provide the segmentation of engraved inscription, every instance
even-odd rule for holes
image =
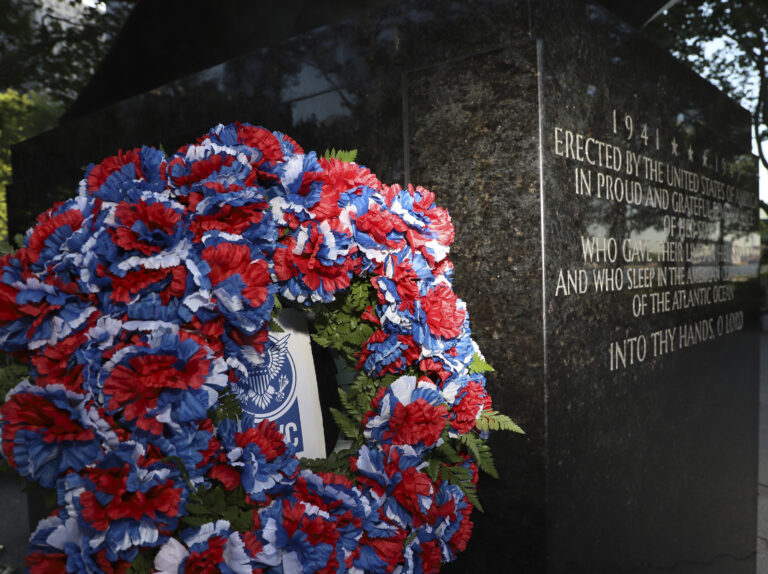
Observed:
[[[663,127],[614,109],[602,130],[597,128],[585,134],[568,126],[555,126],[550,134],[551,152],[565,162],[572,179],[559,193],[571,194],[573,200],[595,209],[621,209],[617,212],[643,221],[643,229],[588,225],[578,237],[578,257],[549,277],[550,292],[555,298],[612,297],[630,313],[636,324],[621,325],[625,335],[609,342],[603,352],[609,371],[618,371],[726,336],[744,329],[744,311],[738,308],[737,286],[757,274],[760,247],[754,228],[758,200],[756,192],[746,189],[739,158],[721,155],[718,148],[687,140],[683,131],[666,138]]]

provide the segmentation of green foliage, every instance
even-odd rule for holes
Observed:
[[[24,237],[22,234],[17,233],[12,239],[5,237],[0,239],[0,256],[14,253],[23,245]],[[4,213],[3,209],[5,209],[5,204],[3,203],[0,207],[0,213]],[[3,234],[7,234],[4,226],[0,226]],[[3,194],[3,202],[5,197]]]
[[[368,323],[360,320],[360,316],[367,307],[375,303],[375,291],[367,280],[356,279],[346,294],[333,304],[321,308],[316,315],[314,341],[321,346],[336,350],[352,363],[356,360],[363,345],[374,331],[374,327]],[[339,388],[338,393],[343,410],[331,409],[332,417],[345,436],[352,440],[352,446],[348,450],[333,454],[326,459],[301,459],[302,467],[315,471],[335,472],[349,475],[348,456],[355,454],[364,441],[364,434],[361,422],[379,390],[388,387],[399,375],[391,375],[378,379],[371,378],[360,372],[348,388]],[[434,480],[440,478],[458,486],[474,506],[482,510],[470,472],[463,464],[470,455],[475,461],[479,469],[498,479],[498,474],[488,444],[474,432],[457,439],[451,438],[445,430],[441,445],[435,449],[427,460],[426,473]],[[510,430],[522,433],[522,429],[508,417],[495,411],[484,411],[477,423],[479,430]],[[473,373],[482,373],[494,370],[477,352],[468,370]]]
[[[470,470],[464,466],[451,466],[443,465],[440,469],[440,478],[460,488],[468,499],[470,503],[480,511],[484,512],[483,507],[477,495],[477,490],[472,480],[472,475]]]
[[[331,407],[330,411],[334,420],[338,426],[346,436],[354,441],[362,443],[363,433],[361,425],[359,421],[355,420],[354,421],[337,409]]]
[[[474,459],[479,469],[485,472],[491,476],[498,479],[499,475],[494,463],[490,447],[478,436],[471,432],[460,436],[459,442],[464,446]]]
[[[479,431],[491,431],[506,430],[516,432],[521,434],[525,434],[524,430],[513,421],[509,417],[494,410],[483,410],[480,417],[476,422],[476,426]]]
[[[359,372],[355,379],[348,389],[337,389],[344,412],[334,408],[330,409],[334,421],[345,436],[352,440],[352,446],[348,449],[333,453],[325,459],[301,459],[301,466],[312,471],[332,472],[351,477],[351,473],[349,469],[349,456],[356,454],[359,448],[364,442],[363,426],[361,422],[365,414],[369,409],[372,401],[379,389],[388,387],[398,376],[388,375],[380,379],[372,379]]]
[[[474,373],[491,372],[495,371],[492,366],[485,361],[480,355],[479,353],[475,353],[473,356],[472,362],[470,363],[469,368],[470,373]]]
[[[201,486],[190,494],[190,498],[186,506],[187,515],[180,519],[181,527],[198,527],[206,523],[222,519],[229,521],[231,528],[239,532],[244,533],[252,528],[253,508],[246,501],[246,494],[242,486],[229,491],[222,486],[216,486],[212,488]]]
[[[0,367],[0,403],[2,403],[7,393],[28,375],[28,366],[16,362],[12,362],[10,358],[6,357],[5,360],[7,363]]]
[[[414,531],[404,540],[403,545],[404,549],[408,547],[418,536],[418,531]]]
[[[356,160],[358,152],[356,149],[350,150],[337,150],[334,148],[331,150],[326,149],[323,155],[323,158],[328,159],[338,159],[342,161],[349,162],[353,162]]]
[[[242,415],[242,406],[234,393],[230,392],[226,392],[219,395],[219,399],[216,407],[208,410],[208,416],[212,421],[215,426],[224,420],[229,419],[239,419]]]
[[[146,550],[139,553],[133,560],[130,567],[126,572],[126,574],[151,574],[154,570],[154,559],[156,552],[155,550]]]
[[[658,42],[691,65],[696,70],[734,98],[740,100],[747,99],[754,102],[758,95],[752,81],[765,73],[768,41],[768,4],[763,0],[682,0],[656,19],[647,27],[646,32]],[[707,45],[714,40],[719,43],[713,47]]]
[[[343,475],[349,478],[353,478],[349,466],[349,457],[357,454],[358,450],[357,446],[351,448],[340,450],[332,453],[324,459],[314,459],[304,458],[300,459],[300,464],[302,468],[310,470],[314,472],[325,472]]]
[[[426,468],[425,472],[434,482],[438,477],[460,488],[474,506],[483,513],[483,508],[477,496],[476,488],[472,480],[471,472],[467,467],[461,465],[465,462],[465,458],[451,444],[444,434],[444,442],[434,450]]]
[[[378,379],[367,377],[364,373],[359,372],[352,384],[347,390],[339,389],[339,394],[341,402],[347,412],[355,419],[360,420],[368,410],[373,399],[381,388],[387,388],[397,377],[397,375],[387,375]]]
[[[375,303],[375,292],[372,286],[366,279],[356,279],[345,294],[319,312],[315,324],[316,333],[312,335],[312,339],[320,346],[333,349],[342,354],[350,364],[354,364],[362,346],[374,332],[374,326],[360,318],[366,307]]]

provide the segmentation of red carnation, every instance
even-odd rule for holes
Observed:
[[[200,350],[180,368],[178,367],[179,358],[172,355],[152,354],[133,356],[125,363],[118,364],[112,371],[104,384],[104,393],[111,397],[107,407],[111,410],[124,409],[124,416],[127,421],[137,419],[137,427],[156,433],[161,432],[162,426],[149,412],[156,406],[159,395],[166,389],[195,389],[201,387],[210,370],[210,363],[205,357],[204,351]]]
[[[252,204],[241,206],[223,205],[214,213],[206,215],[196,215],[191,227],[197,241],[199,241],[203,233],[214,230],[232,234],[241,234],[252,225],[260,223],[264,216],[264,210],[268,208],[266,202],[257,202]]]
[[[4,422],[2,429],[2,439],[3,451],[10,463],[14,465],[13,451],[15,434],[22,429],[32,429],[40,432],[44,443],[53,443],[83,441],[90,441],[95,437],[94,433],[89,429],[84,428],[78,421],[73,420],[70,412],[57,407],[44,396],[23,392],[19,392],[9,397],[0,408],[0,416]]]
[[[27,242],[27,246],[19,250],[17,255],[22,264],[25,266],[38,261],[48,239],[56,230],[64,226],[69,226],[73,232],[80,228],[84,219],[83,215],[79,210],[73,209],[69,210],[54,216],[50,215],[55,211],[55,207],[37,217],[38,224],[32,230],[32,232]]]
[[[20,306],[16,302],[16,297],[20,291],[15,288],[0,282],[0,320],[4,323],[13,321],[23,316],[23,314],[20,310]],[[0,259],[0,264],[6,263],[10,256],[7,255]]]
[[[53,384],[62,384],[69,390],[80,392],[82,388],[82,374],[84,365],[77,364],[70,368],[69,362],[77,349],[87,341],[89,341],[84,329],[58,341],[56,345],[46,345],[36,354],[32,354],[29,359],[37,374],[35,385],[43,387]],[[99,313],[94,313],[89,320],[89,325],[93,325]]]
[[[461,510],[462,517],[460,526],[458,530],[450,540],[449,543],[450,546],[456,553],[464,551],[471,536],[473,526],[473,522],[469,519],[473,508],[471,504],[467,503],[469,505]]]
[[[217,171],[223,166],[230,166],[236,159],[231,156],[224,156],[220,154],[216,154],[206,158],[195,161],[189,162],[185,158],[178,156],[172,159],[170,163],[170,174],[177,165],[182,166],[183,171],[189,173],[171,178],[173,182],[180,187],[199,182],[207,178]]]
[[[363,535],[360,544],[361,547],[366,546],[372,548],[376,553],[388,566],[387,571],[392,571],[398,563],[402,562],[403,558],[403,546],[408,533],[402,529],[398,529],[395,535],[387,538],[371,538],[366,534]]]
[[[122,169],[124,165],[133,164],[135,167],[135,174],[137,179],[144,179],[144,175],[141,166],[140,149],[136,148],[127,152],[120,150],[116,156],[112,156],[105,159],[99,164],[94,166],[87,176],[87,190],[92,193],[97,191],[101,187],[111,174]]]
[[[422,442],[427,446],[433,445],[439,438],[445,425],[445,421],[448,414],[445,405],[434,406],[421,398],[407,405],[400,403],[396,405],[389,422],[393,435],[392,444],[406,444],[415,445]]]
[[[437,540],[433,540],[427,542],[421,543],[421,557],[423,574],[434,574],[439,571],[442,559],[442,554],[441,549]]]
[[[359,260],[352,256],[355,250],[351,250],[341,263],[329,265],[323,264],[316,256],[317,251],[322,247],[324,239],[322,234],[318,232],[316,225],[312,225],[309,230],[310,236],[301,253],[295,253],[297,242],[293,236],[288,236],[281,241],[285,248],[276,249],[274,255],[274,269],[279,281],[284,281],[299,276],[303,282],[309,289],[316,290],[321,286],[328,292],[345,289],[350,286],[350,275],[354,273],[359,264]]]
[[[338,201],[342,193],[364,186],[380,190],[383,186],[378,179],[369,169],[350,162],[345,162],[335,158],[322,158],[318,160],[322,169],[321,178],[323,182],[321,200],[310,210],[318,220],[322,220],[337,217],[341,210],[338,205]]]
[[[184,564],[184,572],[190,574],[216,574],[220,573],[219,564],[225,561],[223,554],[226,540],[220,536],[216,536],[208,539],[206,543],[207,547],[206,550],[193,552],[188,556]]]
[[[218,245],[207,247],[203,250],[202,257],[209,265],[211,269],[209,277],[214,286],[233,275],[238,274],[246,286],[243,290],[243,294],[253,307],[258,307],[266,301],[268,293],[268,285],[271,283],[267,260],[251,260],[250,248],[245,244],[222,243]]]
[[[267,461],[271,461],[285,453],[287,447],[284,441],[284,436],[279,430],[277,424],[268,419],[264,419],[254,428],[250,428],[245,431],[236,435],[236,442],[237,446],[243,448],[250,444],[256,444],[261,452],[266,457]]]
[[[126,251],[137,250],[147,256],[162,251],[165,247],[145,242],[132,228],[137,221],[143,222],[150,231],[159,230],[166,234],[172,235],[181,217],[180,213],[171,208],[158,203],[149,204],[143,201],[136,203],[128,203],[122,202],[116,207],[115,218],[122,225],[116,229],[110,229],[110,235],[115,243]]]
[[[146,516],[155,519],[158,513],[174,518],[178,513],[178,507],[181,497],[181,489],[173,487],[173,480],[167,480],[163,483],[150,488],[146,493],[128,491],[125,485],[126,477],[130,471],[127,464],[124,468],[111,469],[102,472],[119,473],[120,477],[114,476],[107,482],[100,476],[100,492],[113,495],[110,501],[102,505],[94,492],[85,489],[80,495],[80,500],[83,518],[98,530],[106,530],[111,522],[125,518],[129,518],[137,521]],[[92,477],[92,470],[87,476]]]
[[[355,221],[358,230],[368,234],[378,243],[390,248],[398,248],[403,244],[403,240],[397,240],[389,239],[388,236],[391,232],[404,233],[408,228],[405,222],[397,215],[389,211],[383,210],[377,206],[373,206],[364,214],[357,217]]]
[[[439,285],[429,290],[426,296],[420,299],[422,309],[426,312],[427,324],[432,334],[446,339],[456,337],[460,334],[462,325],[467,314],[464,309],[457,308],[458,297],[448,285]]]
[[[179,266],[169,269],[150,269],[142,268],[127,272],[124,277],[117,276],[108,271],[103,265],[99,264],[97,270],[97,275],[109,277],[112,282],[112,288],[111,299],[115,302],[129,302],[131,298],[147,287],[159,283],[169,277],[171,278],[172,294],[179,296],[184,294],[183,284],[179,285],[179,279],[186,274],[183,267]]]
[[[460,398],[458,404],[454,405],[451,410],[451,427],[461,434],[469,432],[475,425],[476,418],[483,409],[485,405],[487,394],[484,388],[479,382],[472,380],[467,385],[461,392]]]
[[[276,137],[268,130],[262,127],[247,125],[236,123],[237,138],[238,142],[257,149],[261,152],[261,157],[257,164],[258,165],[264,162],[276,163],[282,160],[283,154],[280,143]],[[302,153],[300,150],[296,153]]]
[[[414,467],[409,467],[401,471],[401,479],[392,491],[392,496],[409,512],[414,516],[414,527],[418,527],[425,523],[426,516],[420,506],[419,501],[421,497],[431,497],[433,490],[433,484],[429,476],[424,473],[420,472]]]

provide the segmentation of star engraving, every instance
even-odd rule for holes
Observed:
[[[708,167],[708,153],[709,152],[705,151],[702,156],[702,164],[704,167]]]
[[[673,138],[671,142],[672,148],[672,155],[676,157],[679,155],[678,148],[678,143],[676,142],[676,138]]]
[[[694,160],[694,151],[692,147],[692,146],[689,145],[687,152],[688,152],[688,161],[693,162]]]

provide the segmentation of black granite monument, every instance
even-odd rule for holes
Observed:
[[[452,215],[458,232],[453,251],[456,292],[467,301],[476,340],[497,372],[488,378],[495,405],[525,427],[526,436],[495,434],[492,443],[502,479],[481,478],[480,492],[486,514],[474,513],[475,529],[469,548],[445,572],[589,573],[755,573],[758,378],[757,315],[757,165],[750,155],[749,114],[603,8],[575,1],[486,1],[478,2],[377,2],[324,20],[319,28],[302,19],[303,33],[285,41],[272,37],[255,50],[117,101],[98,100],[98,85],[89,91],[97,110],[80,100],[60,127],[14,148],[14,184],[9,195],[11,225],[19,231],[55,199],[73,194],[82,166],[122,149],[150,143],[171,151],[219,122],[247,121],[289,133],[307,149],[358,148],[361,161],[387,182],[412,181],[431,189]],[[119,62],[119,46],[108,61]]]

